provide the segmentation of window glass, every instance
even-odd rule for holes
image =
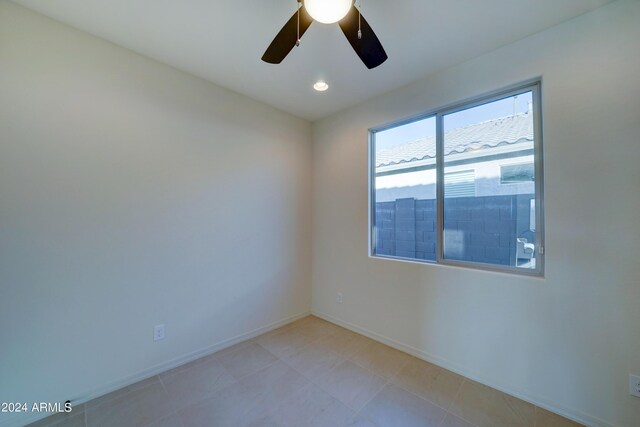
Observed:
[[[422,119],[372,132],[371,145],[371,255],[378,256],[519,272],[526,274],[542,274],[542,268],[542,170],[540,121],[537,117],[540,83],[492,97],[440,111]]]
[[[376,254],[413,259],[435,261],[436,257],[436,145],[435,116],[377,133],[375,139],[375,236],[374,248]]]
[[[443,257],[450,260],[465,261],[525,268],[535,268],[535,224],[531,224],[531,201],[535,200],[534,167],[534,124],[531,91],[443,116],[444,142],[444,212]],[[465,183],[476,191],[459,195],[459,182],[448,182],[447,176],[470,168],[476,171],[473,182]],[[507,183],[514,185],[500,185]]]

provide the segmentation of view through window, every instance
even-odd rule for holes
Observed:
[[[541,230],[536,230],[536,219],[541,217],[538,173],[541,166],[537,108],[539,86],[535,85],[481,102],[476,102],[443,111],[419,120],[379,131],[372,131],[372,227],[372,255],[445,263],[486,265],[502,269],[540,271]]]

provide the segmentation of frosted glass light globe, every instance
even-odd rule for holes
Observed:
[[[349,11],[353,3],[353,0],[304,0],[304,6],[312,18],[320,23],[329,24],[337,22],[343,18]]]

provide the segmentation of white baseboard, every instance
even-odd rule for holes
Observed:
[[[307,311],[272,323],[215,344],[205,348],[176,358],[139,372],[95,389],[71,401],[74,406],[83,404],[91,400],[166,371],[214,353],[265,333],[295,321],[312,313]],[[26,414],[12,414],[5,417],[0,418],[0,427],[18,427],[26,425],[47,417],[52,414],[29,414],[29,417],[23,416]]]
[[[480,383],[495,389],[572,420],[590,427],[617,427],[611,424],[597,418],[581,412],[567,409],[547,402],[543,399],[524,394],[502,384],[497,384],[466,368],[458,365],[447,360],[367,329],[324,313],[313,310],[311,314],[318,317],[380,342],[416,357]]]

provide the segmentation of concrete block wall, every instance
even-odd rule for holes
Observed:
[[[376,240],[376,254],[383,255],[396,256],[395,217],[395,209],[396,201],[392,202],[384,202],[376,204],[375,221],[377,227]]]
[[[448,198],[445,202],[444,225],[445,258],[451,259],[505,265],[516,265],[516,238],[524,236],[533,243],[529,212],[530,202],[534,195],[520,195]],[[434,199],[418,200],[411,198],[405,198],[390,202],[377,203],[375,216],[377,225],[376,242],[377,254],[432,261],[436,259],[437,226],[436,221],[436,204]]]
[[[435,261],[436,257],[436,242],[437,238],[436,227],[436,218],[437,214],[435,200],[432,199],[428,200],[416,200],[416,230],[417,234],[416,243],[416,258]]]

